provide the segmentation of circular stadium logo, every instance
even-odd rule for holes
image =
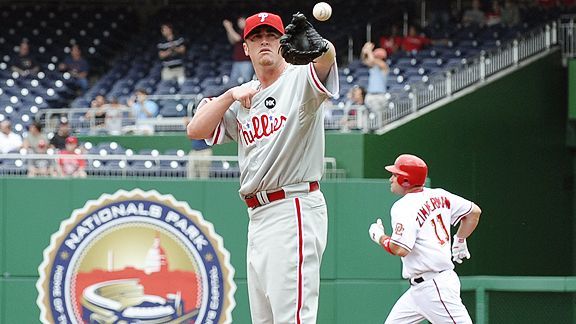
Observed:
[[[40,277],[36,285],[39,293],[37,303],[41,311],[40,319],[44,323],[232,323],[231,313],[235,305],[234,294],[236,287],[233,281],[234,270],[229,261],[229,253],[224,249],[222,239],[214,230],[212,224],[204,220],[200,212],[191,209],[187,203],[177,202],[172,195],[162,195],[155,191],[144,191],[136,189],[129,192],[121,190],[112,195],[105,194],[95,201],[88,201],[82,209],[75,210],[70,218],[61,223],[59,231],[52,235],[49,247],[45,248],[43,261],[39,268]]]

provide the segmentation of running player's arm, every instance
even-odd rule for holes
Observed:
[[[335,62],[336,54],[335,47],[330,41],[326,40],[328,43],[328,51],[316,59],[315,59],[313,64],[317,75],[321,82],[325,82],[328,76],[332,66]]]
[[[236,101],[239,101],[244,107],[249,108],[251,105],[251,99],[257,91],[249,87],[238,86],[228,90],[223,94],[215,98],[211,98],[207,103],[199,107],[194,115],[194,116],[187,126],[187,134],[190,139],[207,139],[211,138],[216,128],[219,124],[228,108]]]
[[[402,257],[406,256],[410,251],[407,249],[401,246],[396,244],[392,241],[390,241],[390,237],[386,235],[383,235],[380,239],[380,245],[383,246],[386,244],[389,244],[389,247],[391,254]],[[390,242],[386,243],[387,239]]]
[[[480,218],[481,210],[475,203],[472,203],[472,207],[470,212],[466,215],[462,217],[460,221],[460,225],[456,234],[460,238],[464,239],[470,236],[477,226]]]

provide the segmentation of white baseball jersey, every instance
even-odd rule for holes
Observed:
[[[252,106],[248,109],[241,107],[239,102],[233,103],[224,115],[208,144],[219,144],[233,140],[237,142],[241,178],[240,195],[244,196],[263,191],[273,191],[282,187],[287,197],[256,208],[248,208],[249,221],[247,249],[247,284],[252,322],[257,324],[316,323],[320,282],[320,265],[326,244],[328,223],[326,203],[320,190],[309,192],[309,182],[321,180],[323,172],[324,144],[323,101],[338,92],[338,76],[335,62],[325,83],[320,82],[312,64],[301,66],[289,65],[277,80],[267,88],[261,89],[258,80],[241,85],[259,90],[252,98]]]
[[[205,141],[210,145],[224,143],[232,140],[238,143],[239,168],[241,172],[239,193],[242,197],[261,191],[270,191],[288,185],[321,180],[324,164],[324,116],[322,101],[338,93],[338,74],[335,62],[325,83],[320,82],[312,63],[301,66],[289,65],[277,80],[267,88],[260,90],[254,95],[250,109],[243,108],[237,101],[232,104],[215,130],[212,138]],[[260,82],[256,80],[241,85],[255,89],[260,89]]]
[[[451,241],[450,226],[458,223],[460,219],[470,213],[472,209],[472,202],[442,189],[435,189],[425,188],[420,192],[408,193],[395,203],[391,209],[391,220],[393,232],[391,236],[391,241],[411,252],[402,258],[403,266],[402,274],[405,279],[416,277],[427,272],[437,272],[455,269],[451,259]]]

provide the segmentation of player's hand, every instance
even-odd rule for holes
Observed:
[[[234,100],[239,101],[242,106],[247,109],[251,108],[252,101],[252,97],[259,91],[248,87],[242,86],[238,86],[231,89],[231,94]]]
[[[385,235],[384,227],[380,218],[378,218],[376,222],[376,223],[371,224],[370,228],[369,229],[369,233],[370,237],[375,243],[380,244],[380,238]]]
[[[466,239],[459,238],[455,234],[452,246],[452,253],[453,261],[458,263],[461,264],[464,259],[470,259],[470,253],[467,247]]]
[[[366,42],[363,46],[362,51],[371,51],[375,48],[375,44],[371,42]]]

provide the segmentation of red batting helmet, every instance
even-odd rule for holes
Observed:
[[[408,154],[401,154],[395,161],[394,165],[385,166],[385,169],[397,176],[397,182],[404,187],[423,186],[427,176],[428,168],[425,162],[417,156]]]

